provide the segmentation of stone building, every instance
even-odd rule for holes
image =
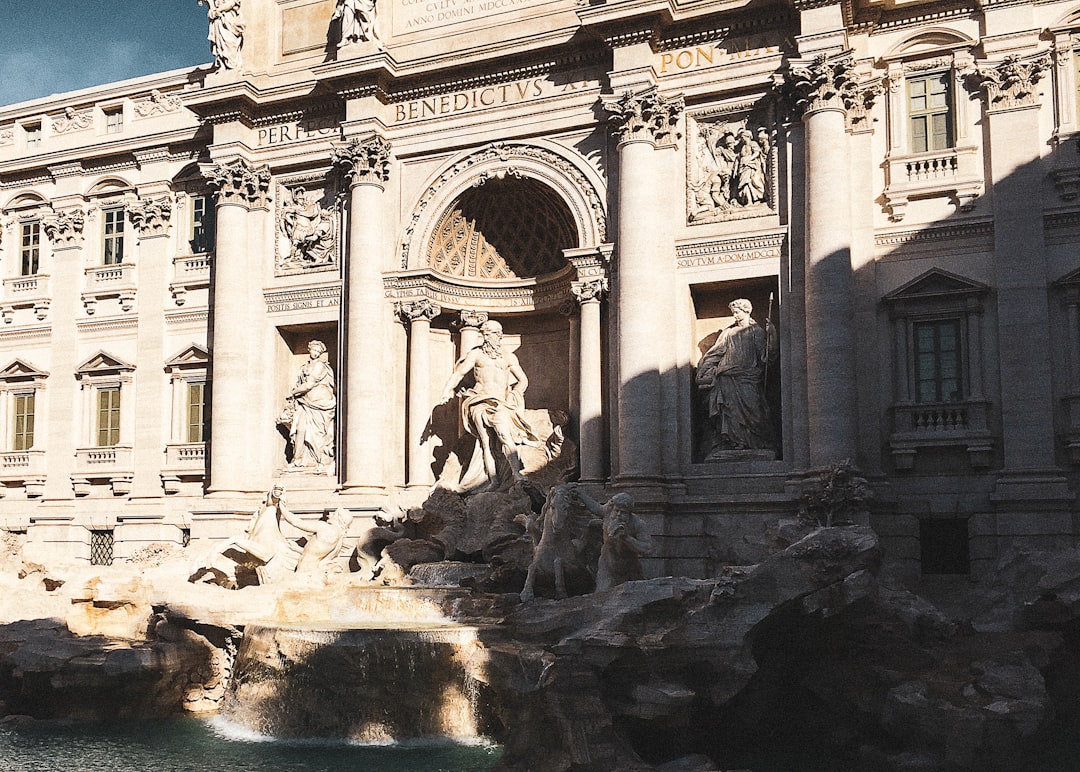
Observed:
[[[0,526],[25,532],[33,554],[99,563],[157,541],[184,543],[234,534],[275,479],[301,515],[348,507],[356,530],[452,476],[457,419],[434,406],[457,358],[480,341],[480,324],[497,319],[529,380],[528,407],[567,417],[583,482],[633,493],[663,552],[648,566],[653,574],[709,575],[719,564],[750,561],[767,525],[794,515],[807,473],[852,458],[876,490],[871,516],[897,575],[981,572],[1009,543],[1072,544],[1080,459],[1080,109],[1077,98],[1080,3],[1059,1],[804,0],[699,2],[529,0],[213,0],[213,64],[0,107]],[[758,379],[769,441],[742,442],[715,421],[697,366],[732,322],[734,299],[749,299],[758,331],[771,328]],[[297,436],[294,391],[305,362],[323,362],[322,451]]]

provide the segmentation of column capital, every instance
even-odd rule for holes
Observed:
[[[993,111],[1035,107],[1039,105],[1039,95],[1034,85],[1053,68],[1052,58],[1048,51],[1034,56],[1025,58],[1017,55],[1009,55],[999,62],[977,62],[964,74],[972,85],[978,88],[985,98],[987,109]]]
[[[343,166],[345,175],[352,185],[369,184],[380,186],[389,181],[391,146],[389,142],[379,135],[375,134],[364,138],[353,138],[341,145],[333,145],[331,152],[331,161],[334,166]]]
[[[570,288],[572,293],[577,300],[578,304],[583,304],[591,302],[599,302],[604,294],[608,291],[608,280],[605,276],[581,281],[575,281],[571,283]]]
[[[488,313],[474,310],[460,310],[459,317],[455,324],[459,329],[466,328],[478,328],[488,321]]]
[[[271,175],[268,165],[254,166],[244,159],[239,157],[227,162],[215,164],[204,171],[204,175],[208,180],[210,185],[218,190],[218,204],[237,204],[251,208],[269,205],[269,195]]]
[[[128,217],[139,232],[142,239],[167,235],[170,223],[173,206],[169,197],[165,195],[158,198],[147,197],[137,199],[128,206]]]
[[[429,322],[436,318],[442,311],[441,307],[426,299],[419,299],[411,301],[403,301],[395,303],[395,313],[403,323],[410,324],[416,321],[425,320]]]
[[[72,246],[82,239],[83,230],[85,222],[85,212],[80,208],[56,211],[42,220],[42,226],[53,246]]]
[[[856,77],[854,61],[851,51],[831,56],[822,53],[811,60],[795,61],[784,77],[781,92],[794,113],[804,118],[815,112],[829,110],[845,112],[860,102],[860,89]]]
[[[668,97],[662,96],[654,86],[636,94],[628,91],[618,96],[611,96],[603,98],[603,108],[611,114],[607,122],[621,144],[638,141],[651,143],[655,145],[673,142],[681,137],[677,125],[685,106],[683,95]]]

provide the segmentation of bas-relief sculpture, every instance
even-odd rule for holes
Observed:
[[[339,21],[340,31],[338,46],[343,47],[353,43],[372,41],[381,48],[382,44],[375,29],[376,13],[376,0],[337,0],[337,5],[331,20]]]
[[[709,424],[702,455],[706,461],[734,458],[745,451],[773,451],[776,447],[771,415],[766,396],[766,378],[769,368],[776,366],[777,342],[774,328],[768,319],[764,329],[751,318],[752,303],[745,299],[736,299],[728,305],[736,321],[720,332],[715,342],[707,351],[698,366],[695,384],[705,396]]]
[[[747,121],[728,123],[699,121],[694,124],[688,167],[689,220],[693,223],[712,222],[764,214],[769,211],[772,144],[767,129],[759,127],[756,132],[747,127]]]
[[[503,348],[501,323],[488,320],[481,325],[482,343],[468,351],[458,360],[441,396],[440,404],[446,404],[455,394],[455,390],[467,376],[472,375],[473,385],[459,390],[461,419],[466,431],[477,439],[475,451],[459,482],[462,490],[498,486],[501,469],[497,457],[505,458],[510,476],[516,479],[524,479],[519,448],[526,445],[540,448],[545,447],[526,419],[524,395],[528,385],[528,380],[515,355]]]
[[[58,134],[86,129],[92,125],[93,121],[92,112],[88,111],[79,112],[71,107],[66,107],[64,116],[53,119],[51,126],[53,133]]]
[[[327,361],[327,350],[325,344],[317,340],[312,340],[307,347],[309,359],[300,369],[277,422],[288,430],[292,452],[289,466],[293,469],[313,469],[318,472],[328,472],[333,470],[335,429],[336,391],[334,374]]]
[[[279,217],[279,232],[284,242],[279,250],[278,269],[286,271],[334,266],[336,262],[336,247],[334,213],[321,205],[321,195],[316,192],[308,192],[303,186],[292,189],[282,188],[282,200]]]
[[[227,70],[238,69],[241,65],[241,51],[243,44],[245,26],[241,13],[241,0],[199,0],[200,4],[207,5],[209,26],[208,41],[217,66]]]

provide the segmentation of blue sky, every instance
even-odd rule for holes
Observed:
[[[206,7],[193,0],[0,0],[0,105],[173,69],[208,63],[212,58],[208,50]]]

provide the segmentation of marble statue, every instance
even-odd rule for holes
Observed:
[[[750,129],[736,125],[706,125],[701,125],[696,133],[696,143],[689,170],[690,221],[701,222],[736,216],[743,210],[768,202],[769,160],[771,145],[766,129],[758,129],[756,137]]]
[[[765,330],[751,318],[752,304],[747,299],[737,299],[728,304],[736,321],[720,332],[716,341],[705,354],[698,367],[696,381],[698,389],[707,393],[707,410],[712,436],[706,460],[714,460],[725,451],[776,449],[765,391],[766,369],[775,358],[776,339],[772,324],[767,321]]]
[[[381,47],[381,43],[375,30],[376,0],[337,0],[337,5],[331,20],[339,20],[340,28],[339,47],[352,43],[372,41]]]
[[[628,493],[617,493],[601,506],[581,490],[575,490],[576,496],[591,513],[602,519],[603,539],[596,575],[596,591],[606,590],[625,582],[644,578],[640,561],[641,556],[652,554],[655,544],[645,531],[645,522],[633,512],[634,498]]]
[[[320,520],[310,525],[298,520],[289,520],[295,527],[309,534],[296,566],[296,573],[301,574],[317,573],[333,567],[334,561],[339,555],[353,517],[350,511],[339,507],[329,514],[325,520]]]
[[[528,602],[534,598],[537,580],[542,576],[553,577],[556,599],[562,599],[568,596],[566,577],[568,571],[575,563],[580,563],[585,544],[584,528],[574,522],[573,506],[576,492],[576,484],[553,485],[547,495],[539,517],[525,525],[535,544],[524,587],[520,594],[521,601]]]
[[[463,489],[482,486],[497,487],[499,477],[495,455],[497,451],[505,458],[514,479],[524,479],[519,449],[522,445],[544,446],[526,419],[524,394],[528,385],[528,380],[515,355],[502,347],[502,327],[498,322],[489,320],[481,324],[482,343],[464,354],[457,363],[443,391],[439,404],[445,404],[454,396],[456,388],[468,374],[472,374],[474,386],[459,391],[461,418],[467,432],[477,438],[477,445],[469,465],[462,476],[461,485]]]
[[[756,141],[749,129],[744,129],[739,132],[739,148],[735,195],[740,204],[747,206],[766,201],[766,162],[769,145],[765,131],[760,129]]]
[[[305,267],[333,264],[335,247],[333,213],[323,208],[315,197],[309,195],[302,186],[291,191],[286,188],[283,197],[281,220],[281,230],[290,243],[290,253],[283,263],[283,267]]]
[[[208,8],[209,31],[208,38],[217,66],[226,69],[238,69],[241,65],[241,55],[245,26],[241,16],[241,0],[199,0],[200,4],[206,4]]]
[[[330,468],[334,458],[336,395],[334,374],[327,361],[327,350],[323,341],[313,340],[308,345],[309,360],[301,367],[278,423],[288,427],[292,448],[291,468],[302,468],[314,466],[321,470]]]

